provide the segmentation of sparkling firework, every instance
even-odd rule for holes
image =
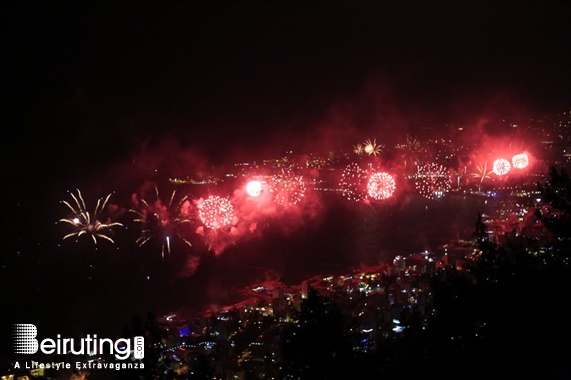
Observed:
[[[506,159],[500,158],[493,162],[493,171],[496,175],[501,176],[505,175],[510,171],[511,167],[510,163]]]
[[[357,144],[353,146],[353,151],[358,155],[362,155],[364,153],[364,149],[362,144]]]
[[[414,165],[418,162],[421,148],[421,144],[419,140],[415,137],[408,135],[406,140],[406,144],[402,145],[401,147],[404,151],[403,156],[406,168],[409,164]]]
[[[70,192],[75,207],[65,200],[60,202],[67,206],[72,212],[72,217],[60,219],[59,222],[66,223],[73,226],[74,231],[64,236],[62,240],[75,236],[79,238],[83,235],[90,236],[97,246],[98,238],[109,241],[114,244],[114,242],[108,235],[113,227],[122,226],[124,225],[116,222],[102,223],[99,219],[101,218],[101,214],[104,210],[111,195],[111,193],[104,199],[102,198],[98,199],[93,215],[90,215],[87,210],[85,202],[80,191],[77,188],[77,196]]]
[[[363,169],[356,163],[351,163],[343,170],[339,186],[341,188],[343,196],[350,201],[361,201],[366,199],[366,185],[367,171]]]
[[[234,217],[234,210],[232,205],[228,199],[217,196],[210,196],[198,205],[199,217],[206,227],[213,229],[217,229],[231,224]]]
[[[490,179],[491,177],[489,176],[493,173],[493,169],[488,171],[487,166],[487,161],[483,166],[481,165],[476,166],[476,172],[472,173],[472,177],[476,178],[480,178],[480,181],[478,185],[479,190],[481,191],[481,187],[485,179]]]
[[[411,152],[416,152],[420,151],[421,145],[420,141],[417,137],[409,135],[407,135],[406,141],[407,139],[406,147],[407,145],[407,150]]]
[[[372,174],[369,179],[367,187],[369,197],[378,200],[383,200],[388,198],[392,196],[396,188],[395,180],[390,174],[383,172],[378,172]]]
[[[293,174],[293,171],[285,170],[273,176],[272,177],[271,186],[270,190],[272,194],[274,202],[282,206],[292,206],[298,204],[304,197],[306,188],[302,176]]]
[[[247,183],[246,188],[247,193],[252,197],[258,197],[261,193],[262,189],[262,185],[261,182],[255,180]]]
[[[518,169],[522,169],[528,166],[529,162],[529,158],[528,158],[527,154],[523,153],[522,154],[518,154],[513,156],[512,159],[512,163],[514,168]]]
[[[136,244],[141,247],[153,240],[161,240],[161,255],[163,259],[166,253],[171,254],[171,238],[176,237],[192,248],[192,244],[180,234],[180,227],[191,222],[189,218],[189,210],[183,206],[190,206],[186,196],[175,203],[176,190],[172,192],[169,202],[166,205],[160,198],[158,189],[155,185],[155,201],[151,204],[144,199],[140,199],[140,210],[133,209],[129,210],[138,216],[133,220],[143,224],[142,235],[137,239]]]
[[[435,163],[429,163],[419,168],[416,178],[415,185],[420,194],[429,199],[439,198],[445,195],[451,188],[451,179],[444,167]]]
[[[376,139],[372,141],[369,139],[364,142],[364,144],[363,149],[366,154],[377,156],[381,151],[382,147],[381,145],[377,145],[376,140]]]
[[[330,151],[328,154],[328,159],[327,157],[328,162],[333,163],[337,161],[338,159],[338,157],[335,151]]]

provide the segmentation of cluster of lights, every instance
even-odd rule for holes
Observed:
[[[142,224],[141,235],[136,242],[139,247],[154,239],[162,241],[162,255],[170,251],[172,239],[177,237],[191,247],[191,243],[181,236],[178,229],[178,225],[190,223],[190,204],[185,196],[175,203],[175,191],[168,202],[163,202],[159,197],[158,191],[155,186],[156,198],[152,203],[141,198],[134,209],[128,210],[136,215],[134,221]],[[351,162],[342,172],[339,187],[343,196],[349,201],[384,200],[393,196],[396,188],[395,177],[385,172],[363,169],[357,162]],[[97,245],[99,238],[114,244],[112,237],[112,227],[124,226],[120,223],[113,222],[110,217],[106,217],[103,224],[102,214],[106,207],[111,194],[98,200],[93,214],[88,213],[82,194],[78,189],[76,194],[71,192],[72,201],[62,201],[71,211],[71,215],[59,221],[73,227],[72,231],[63,237],[63,240],[73,237],[87,236]],[[304,178],[292,170],[283,168],[267,182],[252,180],[246,183],[245,190],[250,197],[257,198],[269,189],[272,199],[276,204],[287,207],[299,204],[304,198],[306,191]],[[416,190],[428,199],[441,198],[451,189],[451,178],[444,166],[434,163],[430,163],[418,168],[418,172],[414,175]],[[216,196],[211,196],[199,204],[195,211],[206,228],[215,229],[230,225],[234,218],[234,209],[229,199]],[[515,154],[511,159],[499,158],[493,162],[492,169],[488,171],[486,164],[471,175],[480,178],[480,184],[493,173],[498,176],[505,176],[512,170],[525,168],[531,163],[526,153]],[[366,154],[376,156],[380,154],[382,146],[377,144],[375,140],[368,139],[363,143],[354,146],[354,151],[359,154]],[[418,141],[409,137],[406,145],[414,150],[418,150]]]
[[[528,158],[527,154],[523,153],[521,154],[517,154],[512,157],[512,164],[514,168],[519,169],[523,169],[528,166],[529,162],[529,158]]]
[[[198,207],[199,217],[206,227],[213,229],[217,229],[231,224],[234,217],[234,210],[232,205],[227,198],[216,196],[210,196],[202,202]]]
[[[293,206],[299,203],[304,197],[306,190],[302,175],[296,175],[293,171],[285,170],[273,176],[272,175],[271,187],[270,189],[274,202],[282,206]]]
[[[383,200],[388,198],[392,196],[394,192],[396,187],[394,178],[390,174],[383,172],[378,172],[372,174],[369,179],[367,187],[369,197],[378,200]]]
[[[248,182],[246,186],[246,191],[250,197],[256,197],[260,196],[263,187],[261,182],[254,180],[249,182]]]
[[[509,173],[512,167],[516,169],[523,169],[527,167],[529,163],[529,159],[526,153],[520,153],[522,154],[517,154],[512,157],[511,164],[508,160],[504,158],[500,158],[496,159],[493,163],[493,171],[497,176],[501,176],[505,175]]]
[[[343,196],[350,201],[361,201],[366,199],[365,183],[366,184],[367,171],[361,168],[357,163],[353,162],[348,165],[343,171],[341,175],[341,179],[339,185],[342,191]]]
[[[433,199],[442,197],[451,189],[451,179],[444,167],[435,163],[428,163],[418,169],[418,172],[416,176],[415,187],[420,194],[429,199]]]
[[[497,159],[493,162],[493,171],[495,175],[501,176],[506,175],[511,170],[511,166],[508,160],[501,158]]]

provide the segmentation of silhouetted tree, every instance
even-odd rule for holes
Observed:
[[[343,315],[338,305],[330,299],[322,296],[312,290],[302,305],[298,324],[292,324],[284,333],[282,339],[282,346],[285,369],[285,374],[304,379],[322,379],[322,380],[343,378],[354,373],[353,360],[354,360],[353,349],[354,340],[352,336],[351,325],[347,317]]]
[[[513,236],[501,245],[487,238],[481,215],[477,218],[475,234],[482,256],[462,271],[451,269],[442,272],[433,277],[433,300],[435,312],[429,321],[423,344],[434,348],[429,361],[441,362],[437,357],[447,357],[450,374],[468,369],[472,377],[525,377],[558,378],[568,371],[565,362],[571,353],[568,343],[570,335],[566,326],[569,316],[562,301],[571,299],[571,274],[568,263],[570,248],[571,182],[566,174],[552,169],[549,182],[539,187],[543,195],[543,204],[536,214],[551,233],[549,246],[540,248],[543,253],[528,249],[519,241],[522,237]]]
[[[571,179],[565,170],[558,171],[555,167],[550,167],[549,180],[545,183],[538,183],[538,190],[540,191],[544,205],[536,211],[536,215],[543,223],[551,234],[548,248],[553,251],[553,257],[564,262],[565,265],[571,265]]]
[[[205,354],[202,354],[197,357],[197,363],[193,366],[188,378],[189,379],[203,380],[212,379],[214,375],[214,370],[211,359]]]

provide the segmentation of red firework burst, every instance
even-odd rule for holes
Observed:
[[[384,172],[378,172],[372,174],[369,179],[367,187],[368,193],[371,198],[378,200],[383,200],[388,198],[392,196],[396,188],[395,181],[393,177],[389,174]]]
[[[415,187],[420,194],[429,199],[439,198],[445,195],[451,187],[451,179],[444,167],[435,163],[429,163],[419,168],[418,172],[416,176]]]
[[[517,154],[512,157],[512,161],[513,167],[518,169],[522,169],[528,166],[529,162],[529,158],[528,158],[527,154],[523,153],[521,154]]]
[[[275,203],[284,206],[292,206],[298,204],[304,197],[306,188],[302,176],[296,175],[291,171],[284,171],[277,174],[272,177],[272,185],[270,189]]]
[[[339,185],[345,198],[351,201],[361,201],[366,199],[366,194],[365,187],[367,174],[366,170],[360,168],[357,163],[351,163],[346,167],[342,173]]]
[[[261,194],[262,190],[262,183],[258,181],[254,180],[249,182],[248,182],[246,186],[246,191],[250,197],[257,197]]]
[[[234,210],[232,205],[228,199],[217,196],[210,196],[201,203],[198,208],[199,216],[206,227],[213,229],[217,229],[231,224],[234,216]]]
[[[181,230],[182,225],[191,224],[190,215],[190,204],[185,196],[175,203],[176,191],[173,191],[169,201],[165,202],[159,195],[159,190],[155,185],[155,200],[148,202],[142,198],[136,202],[136,208],[128,210],[136,215],[134,222],[141,223],[142,230],[141,235],[136,242],[140,248],[141,247],[153,241],[161,241],[161,255],[164,259],[166,253],[171,254],[171,239],[177,238],[184,242],[187,246],[192,247],[190,241],[183,237]]]
[[[493,171],[496,175],[501,176],[505,175],[510,171],[511,167],[510,163],[506,159],[500,158],[493,162]]]

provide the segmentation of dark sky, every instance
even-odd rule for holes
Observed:
[[[41,156],[63,155],[62,150],[81,150],[85,159],[106,155],[98,159],[111,162],[142,142],[169,134],[184,144],[198,145],[208,155],[217,157],[230,145],[244,145],[246,150],[266,142],[277,133],[290,134],[306,132],[336,104],[352,103],[357,108],[366,98],[379,97],[383,105],[409,120],[428,119],[437,123],[464,116],[459,112],[476,112],[498,93],[525,107],[538,107],[557,110],[568,106],[571,100],[570,6],[563,2],[229,2],[172,2],[66,3],[2,2],[2,25],[3,117],[7,118],[8,135],[3,140],[10,149],[38,149]],[[363,124],[371,127],[370,119],[364,119]]]

